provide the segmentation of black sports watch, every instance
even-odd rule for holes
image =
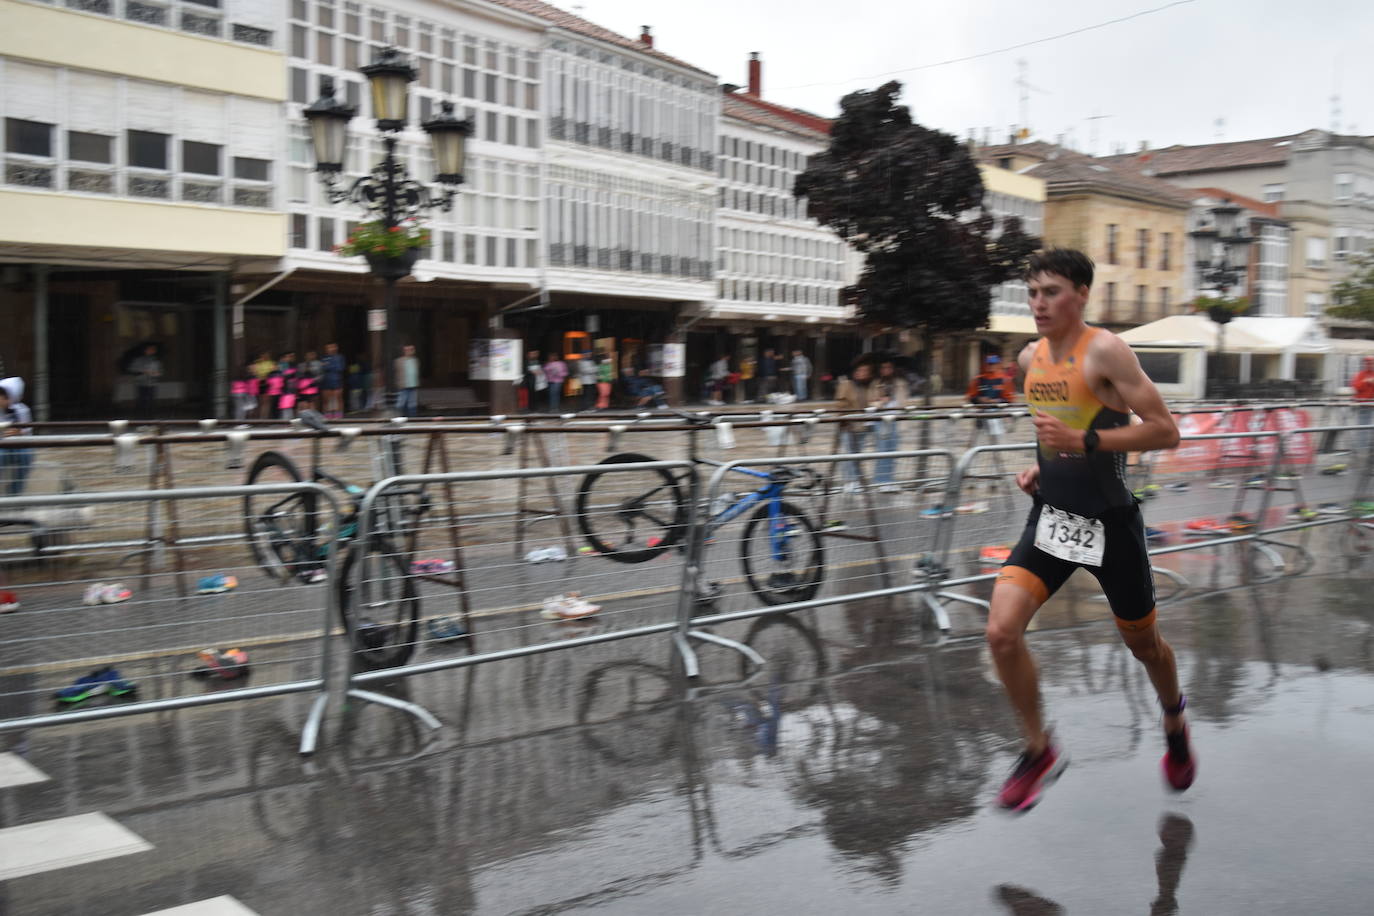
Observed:
[[[1094,429],[1089,429],[1085,432],[1084,439],[1084,447],[1085,453],[1090,453],[1096,450],[1099,444],[1099,433]]]

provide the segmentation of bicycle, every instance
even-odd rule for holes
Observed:
[[[321,466],[321,436],[312,441],[310,481],[331,486],[346,496],[349,509],[340,522],[337,540],[341,554],[337,580],[339,612],[356,656],[374,668],[402,666],[412,655],[416,645],[421,602],[408,560],[413,555],[422,520],[431,508],[424,486],[390,490],[374,508],[365,544],[355,542],[364,490],[325,471]],[[244,496],[244,523],[251,551],[265,574],[285,584],[297,580],[311,583],[323,580],[327,531],[318,530],[316,495],[308,492],[277,496]],[[305,479],[292,458],[277,450],[260,453],[248,472],[246,484],[297,483]],[[379,452],[380,475],[383,479],[403,473],[399,438],[387,435]],[[307,427],[321,432],[329,430],[322,417],[312,412],[301,417]],[[363,564],[361,595],[355,600],[352,587],[354,565]]]
[[[783,467],[767,471],[731,466],[729,472],[763,481],[757,489],[746,493],[722,495],[709,514],[700,536],[702,544],[718,529],[755,508],[744,529],[739,552],[745,578],[753,592],[767,604],[776,605],[806,600],[817,594],[824,577],[823,547],[817,528],[802,509],[783,497],[792,483],[806,490],[815,485],[817,477],[811,470]],[[579,528],[593,550],[615,562],[634,564],[645,562],[683,544],[688,528],[688,493],[694,492],[694,470],[676,475],[665,469],[625,472],[589,472],[579,484],[576,507]],[[689,460],[695,466],[724,467],[726,463],[697,456],[696,436],[711,421],[674,411],[692,426],[689,436]],[[600,466],[652,462],[653,458],[637,453],[618,453],[601,460]]]

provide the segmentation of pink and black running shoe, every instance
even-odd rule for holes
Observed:
[[[1033,758],[1026,751],[1021,754],[998,795],[997,800],[999,806],[1011,812],[1022,813],[1031,809],[1040,799],[1045,789],[1057,779],[1067,765],[1067,758],[1052,737],[1043,752]]]

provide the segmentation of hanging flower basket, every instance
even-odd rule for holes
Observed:
[[[362,256],[366,259],[374,274],[383,278],[398,279],[409,275],[422,250],[430,242],[430,233],[412,218],[404,220],[397,226],[387,227],[379,221],[364,222],[358,225],[343,244],[334,247],[334,252],[342,257]]]
[[[373,274],[383,279],[400,279],[410,275],[415,263],[419,258],[420,252],[419,248],[409,249],[394,257],[382,253],[366,252],[364,256]]]
[[[1212,306],[1207,309],[1208,317],[1214,322],[1218,324],[1225,324],[1231,321],[1235,315],[1230,309],[1223,306]]]
[[[1242,315],[1250,308],[1250,301],[1246,296],[1234,299],[1202,296],[1196,299],[1193,304],[1195,312],[1204,313],[1214,322],[1218,324],[1227,324],[1234,318]]]

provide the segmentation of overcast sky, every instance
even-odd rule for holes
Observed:
[[[1148,142],[1153,146],[1265,137],[1332,126],[1332,96],[1339,86],[1342,130],[1374,134],[1374,4],[1364,0],[1190,0],[1131,20],[975,60],[901,73],[915,67],[978,54],[1087,27],[1169,4],[1164,0],[830,0],[552,0],[624,35],[637,36],[641,25],[651,24],[658,48],[715,74],[722,82],[746,83],[748,52],[761,52],[766,99],[833,116],[844,93],[898,78],[905,86],[903,98],[921,123],[965,136],[971,128],[991,128],[995,143],[1019,120],[1018,60],[1027,61],[1030,124],[1035,137],[1052,140],[1065,133],[1075,147],[1091,153],[1095,126],[1098,153]]]

